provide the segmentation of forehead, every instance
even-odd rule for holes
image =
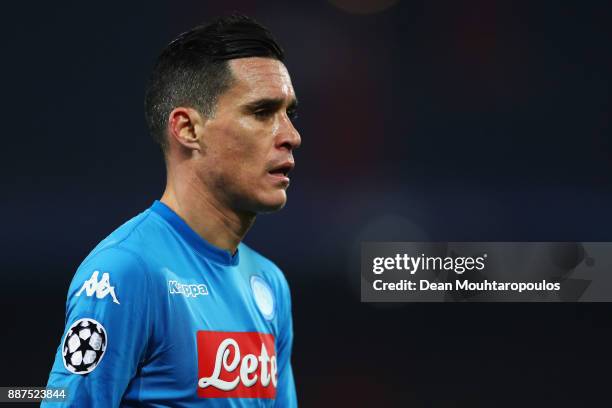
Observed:
[[[234,81],[227,93],[238,98],[248,100],[264,98],[285,99],[288,101],[294,100],[295,95],[289,74],[284,64],[277,60],[269,58],[252,57],[230,60],[229,65]]]

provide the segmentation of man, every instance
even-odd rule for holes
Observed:
[[[292,124],[297,102],[281,49],[266,28],[246,17],[232,16],[201,26],[179,36],[160,55],[148,86],[145,102],[147,120],[152,133],[164,152],[168,181],[161,200],[114,231],[91,252],[78,269],[68,291],[65,329],[47,386],[67,388],[67,406],[92,407],[137,406],[292,407],[297,405],[290,357],[293,338],[289,287],[280,270],[271,262],[241,242],[259,213],[280,210],[285,204],[290,170],[294,167],[293,150],[300,146],[300,136]]]

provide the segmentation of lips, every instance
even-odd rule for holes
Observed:
[[[289,172],[295,167],[295,163],[293,161],[289,160],[273,166],[267,172],[275,176],[282,177],[288,177]]]

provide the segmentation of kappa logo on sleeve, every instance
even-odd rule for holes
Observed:
[[[102,278],[98,281],[99,271],[95,270],[89,280],[85,281],[81,289],[77,292],[75,296],[79,297],[84,290],[87,296],[90,297],[95,294],[96,298],[101,299],[105,297],[110,294],[112,298],[114,303],[120,304],[116,296],[114,287],[110,285],[110,280],[109,273],[106,272],[102,274]]]
[[[254,332],[239,332],[197,331],[198,366],[198,388],[197,393],[200,398],[259,398],[272,399],[276,397],[277,377],[277,359],[275,349],[275,340],[273,335]]]

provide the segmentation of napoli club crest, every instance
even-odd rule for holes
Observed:
[[[250,282],[256,305],[266,320],[271,320],[274,318],[276,305],[272,289],[264,279],[256,275],[252,276]]]

